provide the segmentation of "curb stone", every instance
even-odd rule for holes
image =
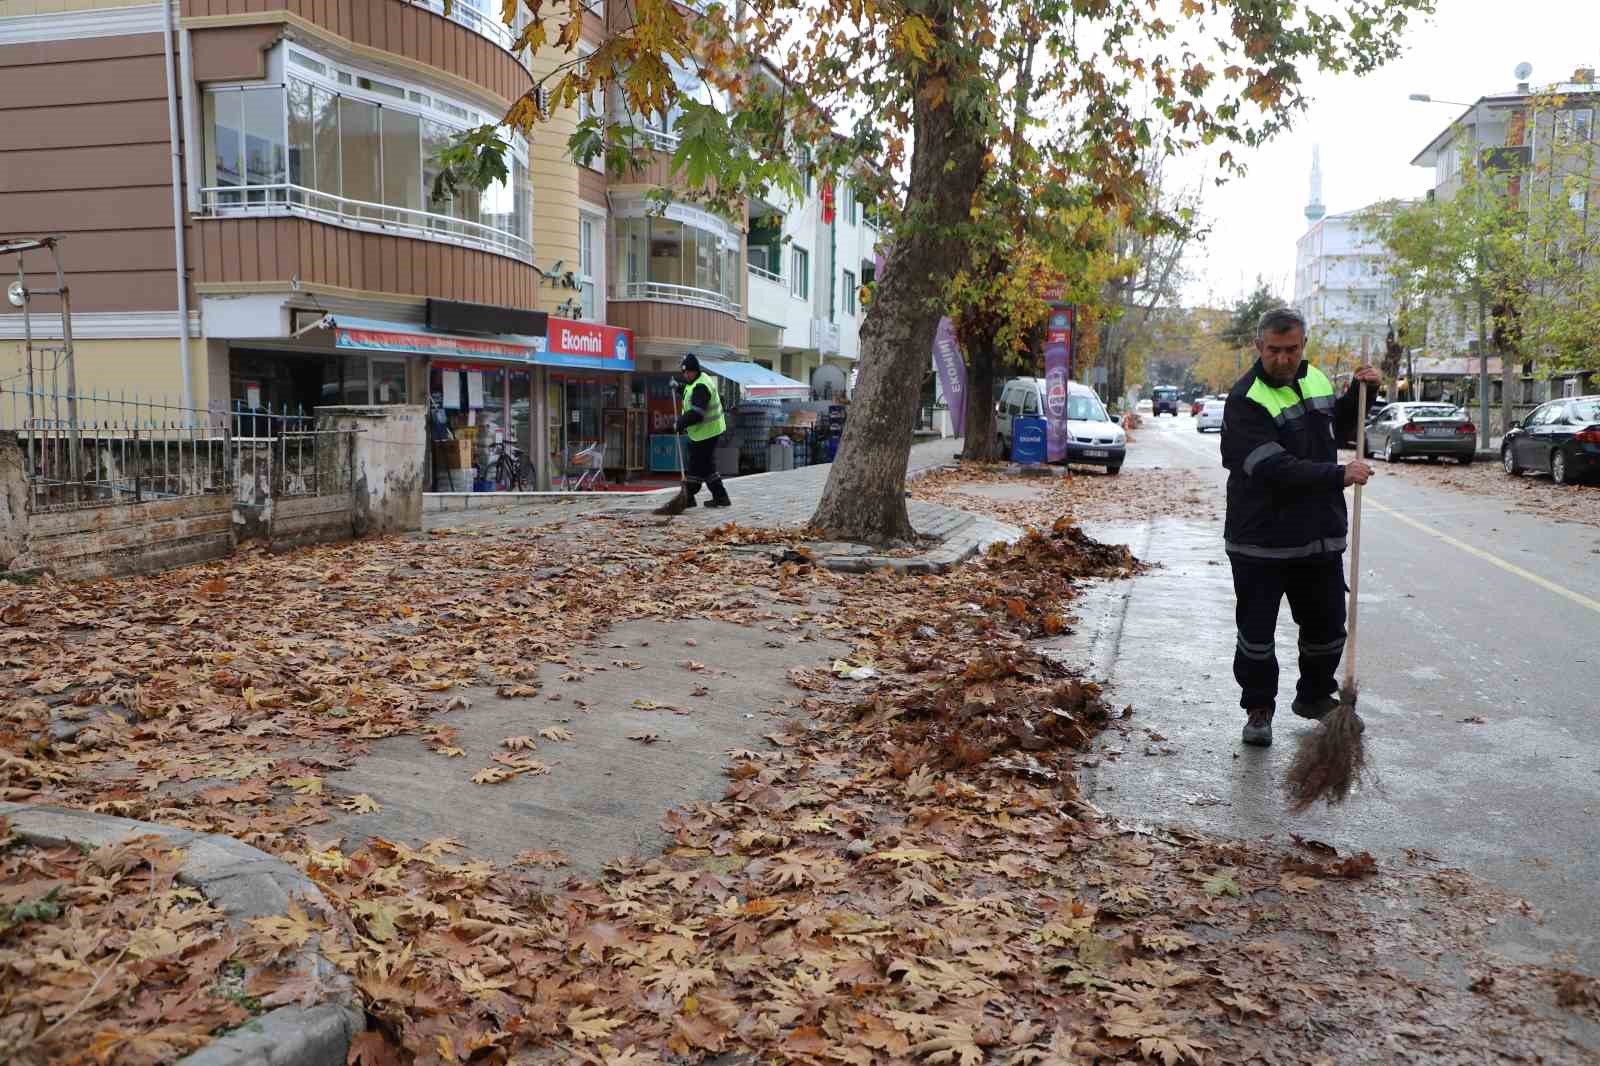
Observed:
[[[284,914],[294,896],[304,897],[308,910],[331,915],[331,908],[315,884],[285,862],[233,838],[66,808],[0,802],[0,815],[9,818],[12,830],[29,843],[53,846],[68,844],[109,845],[137,836],[156,836],[169,845],[186,849],[186,857],[177,879],[198,889],[236,926],[251,918]],[[295,962],[312,970],[329,997],[315,1007],[283,1006],[254,1019],[178,1061],[178,1066],[344,1066],[353,1037],[365,1029],[365,1012],[350,980],[320,953],[315,938],[303,947]]]

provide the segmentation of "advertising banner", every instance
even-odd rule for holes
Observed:
[[[635,368],[631,330],[603,324],[552,317],[548,321],[548,336],[533,358],[536,364],[613,371],[631,371]]]
[[[1047,429],[1047,457],[1049,462],[1060,462],[1066,459],[1068,447],[1068,431],[1067,418],[1072,356],[1073,307],[1065,304],[1053,304],[1050,312],[1044,348],[1045,370],[1045,418]]]
[[[964,359],[956,339],[953,326],[949,318],[940,318],[936,331],[933,347],[933,360],[944,399],[949,408],[955,435],[959,437],[964,435],[965,408],[965,395],[967,378]]]
[[[1013,419],[1011,458],[1013,462],[1024,465],[1037,465],[1046,461],[1047,449],[1047,425],[1044,419],[1019,416]]]

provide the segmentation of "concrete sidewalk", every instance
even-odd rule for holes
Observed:
[[[1016,539],[1022,532],[1014,526],[953,508],[914,500],[908,503],[909,518],[918,534],[939,542],[937,546],[915,557],[887,556],[859,546],[818,545],[823,564],[833,569],[859,572],[886,567],[904,572],[923,573],[944,570],[986,549],[989,544]],[[556,524],[592,513],[650,512],[671,497],[669,491],[645,493],[525,494],[467,494],[431,505],[424,517],[424,529],[463,528],[512,528],[526,525],[531,515]],[[699,507],[686,512],[675,521],[706,528],[733,522],[748,528],[802,528],[811,520],[826,485],[831,463],[785,471],[754,474],[725,480],[734,506],[726,509]],[[907,460],[908,480],[953,463],[963,444],[959,438],[915,443]]]

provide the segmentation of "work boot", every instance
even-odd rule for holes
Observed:
[[[1248,710],[1248,719],[1242,731],[1242,741],[1248,745],[1266,747],[1272,744],[1272,720],[1275,708],[1269,707]]]
[[[1334,710],[1338,705],[1339,701],[1337,695],[1330,695],[1313,700],[1302,700],[1298,698],[1292,703],[1292,710],[1297,716],[1315,721],[1319,721]],[[1357,715],[1358,731],[1364,733],[1365,728],[1364,721]]]
[[[731,506],[731,501],[721,480],[719,479],[708,484],[711,494],[711,499],[707,502],[708,507],[718,508]]]
[[[1293,701],[1291,709],[1296,716],[1311,720],[1320,720],[1333,710],[1337,705],[1338,701],[1336,696],[1330,694],[1322,697],[1308,700],[1297,698]]]

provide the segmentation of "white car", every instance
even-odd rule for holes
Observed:
[[[1104,466],[1109,474],[1118,474],[1123,464],[1126,453],[1126,436],[1120,425],[1111,419],[1095,391],[1080,382],[1069,382],[1067,402],[1067,461],[1076,464]],[[1017,378],[1008,381],[1002,389],[997,407],[998,432],[1003,455],[1010,457],[1013,440],[1013,420],[1019,417],[1042,418],[1046,405],[1046,384],[1043,378]]]
[[[1203,397],[1199,414],[1196,419],[1196,431],[1202,433],[1213,429],[1221,433],[1226,397],[1220,396]]]

